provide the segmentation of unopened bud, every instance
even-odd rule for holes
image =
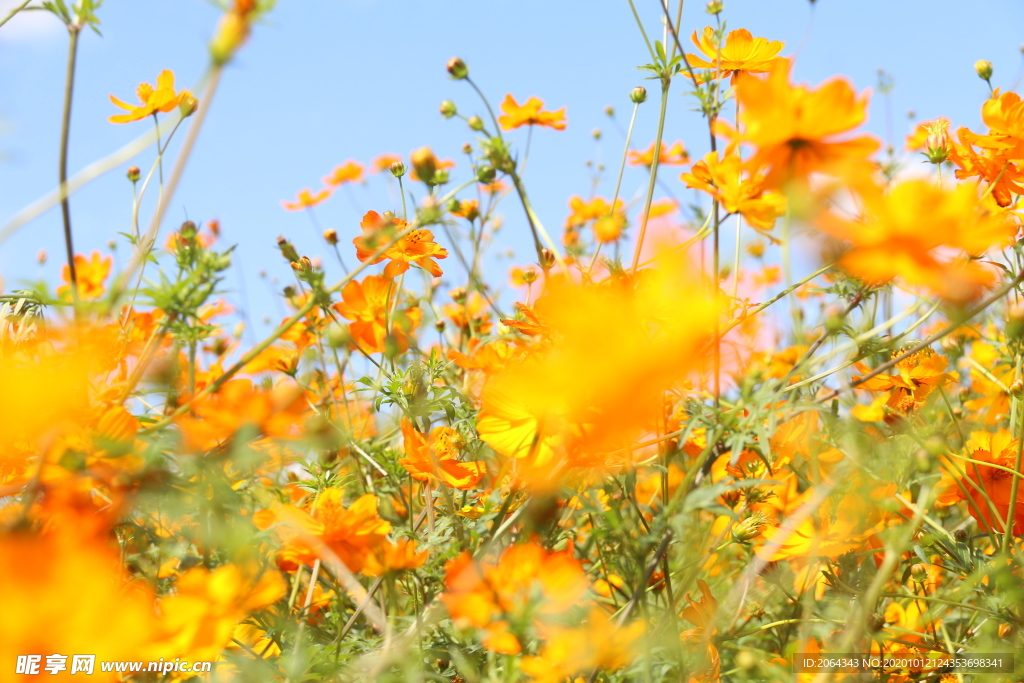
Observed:
[[[912,579],[917,583],[922,584],[927,580],[928,576],[927,566],[922,563],[916,563],[911,566],[910,571]]]
[[[768,526],[768,521],[762,512],[759,512],[739,522],[732,530],[732,537],[735,542],[741,544],[745,544],[761,535],[762,531]]]
[[[647,98],[647,93],[646,88],[641,86],[637,86],[631,91],[630,95],[630,99],[633,103],[638,104],[643,103]]]
[[[437,320],[434,325],[436,330],[439,332],[444,332],[445,328],[446,328],[446,324],[444,320]]]
[[[446,65],[446,69],[448,72],[454,79],[459,80],[464,79],[468,77],[468,68],[462,59],[454,56],[453,58],[449,59]]]
[[[141,170],[136,166],[130,166],[127,171],[127,179],[133,183],[138,182],[141,176]]]
[[[1024,392],[1024,380],[1020,379],[1015,379],[1011,384],[1009,388],[1010,394],[1016,397],[1020,397]]]
[[[614,118],[615,114],[614,106],[609,105],[605,107],[604,112],[608,117],[613,118]]]
[[[592,137],[596,140],[600,140],[602,136],[602,133],[600,129],[596,128],[594,128],[591,133]]]
[[[40,249],[37,255],[36,259],[39,265],[44,265],[46,262],[48,257],[47,253],[45,249]]]
[[[411,153],[410,160],[420,180],[426,183],[430,183],[437,172],[437,160],[429,147],[421,147]]]
[[[396,161],[389,165],[389,170],[392,175],[397,178],[400,178],[404,176],[406,172],[406,168],[405,164],[401,161]]]
[[[328,344],[333,348],[338,348],[347,347],[351,340],[351,336],[347,326],[339,323],[334,323],[329,325],[326,332]]]
[[[706,4],[706,13],[710,15],[715,16],[719,14],[723,11],[723,2],[720,0],[712,0]]]
[[[179,111],[182,118],[186,118],[192,115],[198,107],[198,100],[187,90],[183,90],[180,95],[179,104]]]
[[[467,122],[471,130],[478,132],[484,130],[484,123],[482,119],[478,116],[474,115],[469,118]]]
[[[462,148],[462,152],[467,155],[471,154],[473,150],[472,146],[471,144],[467,142],[468,143],[463,143]]]
[[[555,254],[549,248],[542,248],[540,254],[540,266],[546,270],[550,269],[556,262]]]
[[[1012,339],[1018,339],[1024,336],[1024,306],[1016,305],[1011,305],[1007,311],[1007,323],[1004,331],[1007,338]]]
[[[526,269],[522,272],[521,277],[522,281],[527,284],[531,284],[537,280],[538,275],[536,271],[531,267]]]
[[[974,66],[975,71],[982,80],[989,81],[993,74],[993,68],[991,62],[984,60],[978,60]]]
[[[464,304],[467,299],[467,293],[465,289],[461,287],[454,289],[449,292],[450,297],[457,303]]]
[[[338,236],[336,230],[332,229],[326,229],[323,234],[325,241],[332,246],[338,244]]]
[[[496,176],[496,172],[494,168],[490,166],[480,166],[477,171],[477,180],[482,183],[488,184],[493,182]]]
[[[953,533],[954,540],[959,543],[965,543],[969,537],[968,532],[964,529],[956,529]]]
[[[299,260],[299,255],[292,244],[288,242],[283,236],[278,238],[277,243],[280,250],[285,259],[291,262]]]
[[[457,114],[456,104],[449,100],[445,100],[440,105],[439,110],[441,115],[446,119],[451,118]]]
[[[918,449],[915,453],[914,459],[917,470],[922,473],[928,473],[932,471],[934,467],[934,459],[931,453],[926,449]]]

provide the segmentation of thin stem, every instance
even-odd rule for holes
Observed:
[[[20,5],[16,7],[2,20],[0,20],[0,28],[4,25],[9,21],[17,14],[22,10],[26,8],[33,0],[24,0]]]
[[[628,156],[634,126],[639,106],[639,102],[635,103],[628,129],[626,133],[624,149],[614,193],[611,202],[611,206],[609,216],[613,215],[616,202],[620,191]],[[588,272],[592,271],[601,249],[602,243],[599,242],[588,268]]]
[[[640,231],[634,253],[632,264],[633,272],[637,270],[647,227],[660,160],[661,146],[664,130],[667,108],[669,90],[672,79],[667,75],[662,77],[662,93],[660,110],[651,168],[647,194],[645,202]]]
[[[66,75],[65,90],[61,135],[59,167],[59,174],[64,234],[70,278],[71,288],[74,299],[78,300],[77,283],[77,275],[74,259],[74,252],[69,201],[67,190],[67,170],[69,135],[74,82],[80,27],[73,25],[69,25],[69,46]]]

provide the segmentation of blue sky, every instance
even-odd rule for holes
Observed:
[[[485,113],[466,84],[449,80],[443,66],[448,57],[460,55],[494,105],[508,92],[520,99],[537,94],[552,108],[567,107],[567,131],[540,130],[534,135],[526,181],[543,222],[557,234],[566,214],[569,195],[590,193],[590,173],[584,162],[595,158],[617,168],[623,140],[603,111],[613,104],[623,127],[629,118],[628,91],[645,81],[635,67],[648,58],[626,0],[281,0],[227,72],[164,226],[164,233],[184,220],[220,219],[225,244],[238,243],[240,272],[225,283],[236,290],[243,276],[254,319],[279,317],[257,272],[286,280],[288,272],[273,246],[279,233],[294,239],[302,253],[326,255],[305,215],[284,212],[278,204],[349,158],[366,162],[385,151],[403,154],[427,144],[441,157],[460,158],[460,146],[473,136],[460,120],[443,121],[436,110],[442,99],[453,99],[463,113]],[[984,58],[995,64],[994,84],[1008,89],[1021,75],[1024,9],[1018,0],[820,0],[813,9],[806,0],[726,0],[728,26],[786,42],[789,56],[801,45],[795,69],[796,80],[813,84],[842,73],[860,89],[876,86],[878,68],[895,78],[891,107],[898,148],[910,126],[906,113],[912,108],[920,120],[945,114],[957,125],[977,126],[986,87],[973,72],[973,61]],[[103,36],[83,36],[73,114],[70,165],[71,173],[137,137],[148,124],[112,125],[109,93],[131,101],[136,86],[164,69],[174,69],[182,86],[196,83],[206,67],[206,45],[220,11],[205,0],[107,0],[100,10]],[[17,17],[0,30],[0,224],[55,186],[67,36],[55,18],[41,12]],[[103,248],[130,224],[131,188],[121,167],[71,197],[77,252]],[[0,246],[0,272],[10,290],[23,278],[57,277],[63,253],[60,212],[52,209]],[[357,234],[361,212],[395,208],[385,177],[372,176],[367,186],[340,193],[317,211],[321,226],[336,228],[346,244]],[[680,87],[671,98],[665,139],[681,139],[695,156],[706,151],[707,128]],[[530,260],[525,224],[517,204],[507,201],[504,235],[520,264]],[[641,107],[635,140],[642,149],[653,140],[658,107],[653,101]],[[682,26],[687,34],[710,23],[702,2],[687,2]],[[660,34],[658,0],[635,0],[651,34]],[[874,95],[867,129],[886,136],[884,98]],[[629,169],[622,190],[627,200],[640,192],[646,178],[640,169]],[[33,259],[40,248],[48,249],[50,261],[41,273]],[[615,169],[610,169],[598,194],[611,195]],[[132,162],[146,169],[155,156],[150,149]],[[0,13],[6,14],[13,0],[0,0]],[[590,134],[595,127],[605,132],[599,143]],[[681,188],[670,171],[665,181]],[[465,164],[452,175],[460,182]],[[122,243],[119,261],[129,253]],[[489,279],[504,281],[504,271]]]

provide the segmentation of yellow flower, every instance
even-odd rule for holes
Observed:
[[[543,101],[536,97],[530,97],[524,104],[519,105],[511,94],[507,94],[500,106],[504,115],[498,116],[498,122],[502,129],[508,131],[527,125],[536,125],[548,127],[558,130],[564,130],[566,126],[565,107],[555,111],[542,111]]]
[[[194,100],[192,94],[186,89],[176,93],[174,89],[175,76],[171,70],[164,70],[158,75],[155,88],[148,83],[143,83],[138,86],[137,91],[138,98],[142,104],[137,106],[126,103],[112,95],[109,96],[114,105],[130,113],[109,116],[110,123],[126,123],[140,120],[158,112],[170,112],[179,106],[183,99]]]
[[[712,79],[735,75],[741,72],[752,73],[763,73],[771,70],[779,60],[778,56],[785,44],[780,41],[769,41],[762,37],[754,38],[747,29],[739,29],[732,31],[725,37],[724,44],[719,47],[713,27],[707,26],[699,37],[696,31],[692,34],[691,39],[703,56],[687,53],[687,61],[692,68],[713,69]]]
[[[743,162],[736,154],[727,154],[721,159],[718,152],[710,152],[700,161],[694,164],[689,173],[684,173],[679,177],[688,187],[704,191],[720,202],[727,213],[739,213],[754,228],[764,231],[772,229],[776,219],[785,213],[787,201],[779,191],[764,188],[764,173],[744,173]]]

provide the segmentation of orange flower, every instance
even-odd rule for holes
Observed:
[[[601,197],[594,197],[588,201],[578,196],[574,196],[569,199],[570,214],[566,220],[566,227],[574,227],[583,225],[592,220],[596,220],[613,214],[613,208],[608,200]],[[622,199],[617,199],[614,206],[614,213],[622,214],[624,207]]]
[[[494,651],[509,654],[517,654],[522,650],[519,640],[509,629],[509,620],[520,622],[523,616],[533,613],[542,618],[560,614],[577,604],[587,591],[588,582],[580,564],[572,555],[572,551],[548,552],[535,542],[508,546],[495,564],[475,562],[469,554],[464,552],[446,564],[445,590],[441,598],[457,625],[487,629],[484,646]]]
[[[113,104],[129,113],[109,117],[110,123],[126,123],[140,120],[158,112],[170,112],[179,106],[183,99],[193,99],[191,93],[185,88],[177,94],[174,89],[175,74],[169,70],[164,70],[158,75],[155,88],[147,83],[140,84],[137,89],[137,95],[142,105],[138,106],[130,105],[110,94],[110,99]]]
[[[195,567],[182,574],[176,583],[176,592],[160,600],[160,632],[152,643],[152,649],[168,658],[177,656],[194,660],[216,660],[230,642],[236,626],[252,612],[272,604],[286,594],[286,582],[276,570],[262,573],[253,568],[227,564],[210,571],[203,567]]]
[[[0,660],[4,661],[8,680],[23,680],[13,674],[16,657],[33,654],[42,655],[38,672],[44,679],[73,681],[83,676],[71,674],[72,654],[94,654],[98,660],[136,659],[151,644],[156,620],[153,610],[153,596],[143,583],[133,583],[123,568],[116,551],[79,537],[43,537],[26,534],[9,534],[0,539],[0,636]],[[46,671],[46,654],[68,655],[67,670],[56,676]],[[101,673],[99,665],[88,679],[109,682],[122,679],[120,675]]]
[[[785,44],[780,41],[769,41],[763,37],[753,38],[751,33],[745,29],[738,29],[730,32],[725,38],[724,44],[720,45],[713,27],[707,26],[699,37],[695,30],[690,39],[704,57],[687,52],[687,61],[691,68],[713,69],[712,78],[734,77],[741,72],[752,73],[764,73],[773,69],[780,60],[778,56]]]
[[[787,201],[781,193],[764,187],[764,173],[749,173],[747,178],[743,178],[744,174],[743,162],[736,154],[727,154],[721,159],[718,152],[710,152],[701,160],[694,164],[689,173],[684,173],[679,177],[688,187],[704,191],[719,201],[728,213],[740,213],[750,226],[763,231],[770,230],[778,217],[785,213]]]
[[[717,631],[714,622],[718,607],[717,601],[713,596],[708,585],[703,579],[698,579],[698,587],[702,596],[699,601],[695,601],[687,595],[688,606],[682,611],[681,616],[696,627],[680,634],[681,640],[688,643],[705,645],[705,653],[699,670],[694,672],[690,679],[690,683],[710,683],[719,681],[720,659],[716,646],[711,643],[711,638]]]
[[[223,384],[218,391],[205,395],[193,402],[190,411],[176,419],[184,439],[184,447],[191,452],[205,452],[224,445],[240,434],[252,439],[262,434],[283,437],[297,433],[307,414],[308,408],[305,397],[296,385],[282,384],[271,390],[260,389],[247,379],[233,379]]]
[[[295,201],[283,200],[280,203],[283,208],[289,211],[298,211],[316,206],[323,202],[331,196],[333,191],[327,188],[320,190],[314,194],[309,188],[300,190]]]
[[[422,567],[429,555],[429,550],[417,551],[417,541],[404,538],[393,543],[386,541],[367,556],[363,572],[368,576],[379,576],[386,573],[399,573]]]
[[[334,168],[330,174],[322,179],[323,184],[331,188],[336,188],[346,183],[354,183],[362,181],[364,174],[364,165],[354,160],[349,160],[344,163]]]
[[[737,141],[753,145],[756,149],[749,163],[754,167],[770,169],[765,181],[770,187],[778,187],[790,179],[804,180],[811,173],[829,170],[844,162],[864,162],[879,146],[879,141],[868,135],[846,138],[840,137],[862,124],[866,118],[867,95],[857,98],[851,85],[843,79],[830,80],[815,89],[800,85],[792,86],[789,79],[792,63],[788,60],[779,60],[771,70],[766,80],[750,77],[738,78],[736,96],[740,106],[741,130],[735,134]],[[731,134],[720,119],[719,133]]]
[[[948,361],[944,356],[938,355],[929,348],[925,348],[896,363],[896,369],[899,374],[892,375],[880,374],[860,384],[860,388],[875,392],[891,392],[887,404],[896,414],[905,416],[922,405],[928,397],[935,389],[955,380],[956,374],[945,372]],[[861,363],[856,366],[864,373],[869,369]],[[893,356],[900,355],[906,350],[902,349],[893,352]]]
[[[659,165],[685,165],[691,160],[681,141],[676,141],[668,149],[663,141],[661,144],[658,159]],[[628,163],[632,166],[651,166],[654,161],[654,142],[644,151],[630,150],[628,154]]]
[[[666,252],[658,260],[658,268],[641,271],[637,277],[612,278],[602,283],[579,285],[561,277],[550,278],[535,310],[540,325],[529,328],[548,332],[525,357],[489,379],[483,393],[477,428],[480,437],[504,457],[518,459],[519,474],[535,485],[547,485],[560,466],[611,466],[603,449],[618,448],[660,413],[662,392],[700,365],[699,350],[703,347],[715,313],[713,303],[692,278],[692,271],[684,259]],[[678,309],[678,301],[688,302],[684,310]]]
[[[386,536],[391,530],[391,524],[378,516],[378,498],[372,494],[364,494],[346,508],[344,504],[344,491],[339,488],[329,488],[322,491],[316,499],[312,514],[293,505],[279,505],[254,513],[253,522],[260,529],[273,529],[278,542],[283,546],[278,554],[278,566],[285,571],[292,571],[302,564],[311,565],[329,549],[353,572],[361,572],[372,554],[386,542]]]
[[[1024,194],[1024,172],[1000,143],[1008,141],[1008,136],[979,136],[964,128],[959,128],[958,133],[959,144],[952,144],[948,158],[958,167],[954,175],[959,179],[978,177],[991,185],[991,195],[999,207],[1007,207],[1013,203],[1013,194]],[[971,144],[987,145],[979,154]],[[1024,147],[1023,141],[1018,147]],[[1020,155],[1024,157],[1024,149]]]
[[[521,668],[537,683],[564,683],[577,674],[588,674],[594,670],[614,670],[629,664],[638,640],[642,637],[645,629],[643,621],[635,621],[619,629],[604,611],[597,607],[592,607],[582,624],[567,626],[555,626],[541,629],[546,642],[537,656],[527,656],[522,659]]]
[[[476,487],[486,472],[486,464],[482,461],[465,462],[457,459],[458,448],[462,445],[461,437],[456,430],[443,426],[435,427],[431,432],[429,441],[418,431],[408,419],[403,418],[401,426],[406,456],[398,461],[415,480],[423,482],[430,480],[442,482],[448,486],[462,490],[468,490]]]
[[[536,125],[550,127],[556,130],[564,130],[566,126],[565,107],[555,111],[542,111],[543,101],[536,97],[530,97],[523,105],[519,105],[511,94],[507,94],[500,106],[504,114],[498,117],[498,122],[502,129],[508,131],[527,125]]]
[[[389,216],[381,217],[376,211],[369,211],[364,216],[360,224],[364,234],[354,239],[353,243],[356,247],[357,257],[361,262],[378,263],[385,259],[390,260],[383,273],[385,278],[393,278],[409,269],[410,263],[419,266],[435,277],[442,276],[442,270],[434,259],[445,259],[449,253],[434,241],[433,233],[424,229],[415,230],[401,238],[373,260],[369,260],[378,250],[393,239],[394,235],[406,229],[408,225],[404,220]]]
[[[105,290],[104,284],[112,269],[113,260],[111,256],[103,257],[99,250],[94,250],[89,257],[78,253],[74,257],[78,298],[83,301],[96,300],[104,294]],[[62,267],[61,278],[66,284],[57,288],[56,293],[63,299],[68,299],[71,289],[70,269],[66,263]]]
[[[472,221],[480,216],[478,200],[470,199],[466,200],[464,199],[459,201],[457,209],[451,210],[452,215],[462,217],[468,220]]]
[[[374,174],[389,171],[390,167],[393,163],[402,161],[402,156],[395,154],[385,153],[374,158],[370,163],[370,172]]]
[[[957,465],[945,468],[943,479],[938,488],[938,502],[943,505],[950,505],[969,496],[973,504],[968,505],[968,512],[977,520],[980,530],[986,533],[1002,533],[1012,501],[1011,495],[1018,442],[1007,429],[1000,429],[996,433],[972,432],[965,446],[969,457],[1004,469],[967,462],[954,455],[947,457]],[[1024,494],[1023,490],[1018,493],[1018,498],[1014,513],[1012,534],[1017,535],[1024,534]],[[993,520],[993,512],[979,489],[985,492],[994,505],[997,517]],[[961,482],[961,471],[971,482]]]
[[[397,351],[402,352],[408,348],[412,334],[418,326],[422,317],[420,309],[415,305],[403,309],[396,307],[389,317],[394,282],[388,278],[370,275],[361,281],[350,281],[341,291],[342,300],[331,307],[351,322],[348,328],[354,342],[366,353],[384,352],[388,335],[387,324],[390,318],[391,326],[390,330]]]
[[[839,264],[868,284],[878,285],[899,276],[909,284],[923,286],[948,300],[965,301],[979,296],[981,288],[994,282],[994,275],[979,264],[966,258],[1007,243],[1017,230],[1004,216],[985,212],[979,206],[976,186],[963,183],[951,191],[927,180],[909,180],[896,185],[887,192],[873,184],[861,188],[862,214],[860,220],[850,220],[833,213],[824,214],[818,221],[819,227],[836,237],[852,243],[853,247],[842,258]],[[929,216],[927,231],[921,229],[920,215]],[[950,248],[961,255],[950,259]]]

